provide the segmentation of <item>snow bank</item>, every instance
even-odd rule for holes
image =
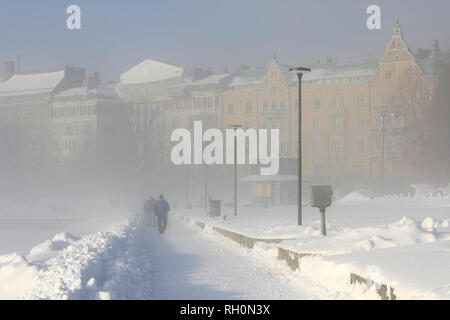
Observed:
[[[378,282],[394,288],[394,293],[398,299],[450,299],[450,274],[447,269],[450,264],[450,241],[439,241],[432,243],[423,243],[409,246],[390,248],[372,251],[357,252],[345,255],[338,255],[325,258],[335,264],[344,266],[358,275],[372,279]],[[371,274],[370,270],[376,270],[377,272]]]
[[[362,251],[369,251],[381,249],[414,245],[424,243],[432,243],[441,240],[450,240],[450,235],[449,230],[440,229],[449,224],[447,220],[438,220],[428,217],[420,221],[408,217],[404,217],[396,222],[379,226],[361,227],[334,229],[329,230],[327,238],[317,235],[317,229],[312,236],[294,240],[288,240],[283,242],[283,246],[287,249],[302,253],[319,254],[328,256],[333,255],[345,254]]]
[[[339,204],[343,204],[355,202],[359,202],[364,201],[371,200],[371,198],[359,192],[355,191],[356,192],[352,192],[345,196],[339,199],[334,203]]]
[[[33,248],[27,258],[16,254],[0,256],[0,299],[142,299],[151,297],[151,279],[153,268],[150,260],[151,256],[146,245],[148,230],[144,229],[138,219],[134,218],[115,226],[108,231],[101,231],[79,239],[67,233],[58,234],[53,238]]]
[[[0,299],[14,299],[22,295],[24,291],[32,290],[37,287],[37,280],[39,273],[39,268],[35,265],[29,262],[24,256],[16,254],[0,255]]]
[[[33,261],[42,261],[47,260],[52,257],[58,254],[58,252],[66,248],[73,243],[79,240],[80,238],[72,235],[69,233],[64,232],[54,236],[53,240],[48,240],[32,248],[27,256],[27,258]]]

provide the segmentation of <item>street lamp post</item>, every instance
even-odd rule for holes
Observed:
[[[385,162],[385,124],[386,114],[383,114],[382,117],[382,154],[381,174],[381,194],[383,197],[384,193],[384,180]]]
[[[311,69],[302,67],[298,67],[294,68],[290,68],[289,71],[297,74],[299,86],[298,84],[298,99],[299,103],[298,118],[298,225],[302,225],[302,152],[301,131],[302,126],[301,123],[302,119],[301,114],[302,99],[301,90],[301,83],[303,74],[307,72],[311,72]]]
[[[237,215],[237,137],[235,133],[234,140],[234,211],[236,217]],[[243,127],[240,125],[230,125],[229,128],[235,130],[235,131]]]

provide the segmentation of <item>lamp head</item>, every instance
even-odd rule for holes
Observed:
[[[291,68],[290,67],[289,72],[302,73],[311,72],[311,69],[303,67],[293,67],[295,68]]]

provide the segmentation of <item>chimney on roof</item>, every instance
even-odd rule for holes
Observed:
[[[12,61],[3,61],[2,64],[1,81],[5,81],[12,77],[14,75],[15,71],[15,63]]]
[[[99,72],[91,72],[88,74],[87,81],[87,89],[89,90],[98,88],[100,84],[100,77]]]

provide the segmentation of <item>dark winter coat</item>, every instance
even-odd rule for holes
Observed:
[[[170,207],[167,201],[165,200],[159,200],[156,204],[156,214],[159,216],[164,217],[162,216],[167,216],[168,212],[170,211]]]

